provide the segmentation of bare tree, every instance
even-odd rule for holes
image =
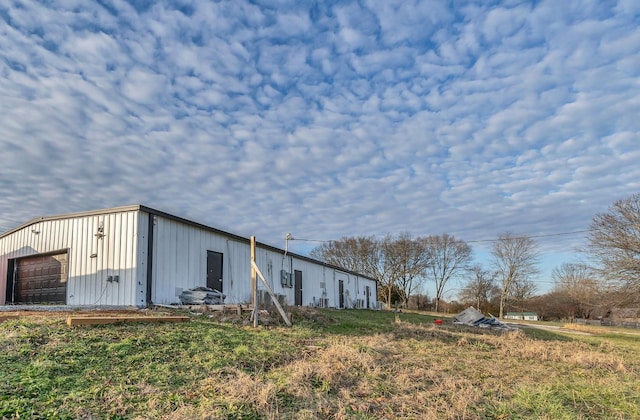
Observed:
[[[471,303],[479,310],[483,312],[487,312],[491,301],[500,296],[500,289],[496,283],[497,274],[483,269],[478,263],[469,270],[472,276],[462,289],[459,296],[462,301]]]
[[[405,308],[411,296],[419,287],[428,263],[428,256],[425,250],[425,240],[421,238],[412,238],[409,233],[401,233],[397,238],[389,235],[380,240],[374,237],[345,237],[337,241],[331,241],[323,244],[311,251],[310,255],[315,258],[327,263],[369,276],[377,280],[381,298],[391,307],[394,296],[399,297]]]
[[[402,233],[396,238],[389,236],[386,237],[383,244],[387,274],[391,276],[395,285],[397,285],[398,291],[402,300],[402,305],[406,308],[412,294],[417,291],[423,280],[425,271],[429,264],[429,256],[426,250],[426,242],[424,238],[414,238],[408,233]]]
[[[427,294],[423,294],[417,293],[419,294],[413,294],[410,299],[409,304],[409,308],[414,308],[420,310],[427,310],[431,304],[431,300]]]
[[[499,317],[503,319],[505,304],[509,298],[524,294],[529,292],[531,288],[530,277],[537,273],[538,254],[536,248],[536,244],[534,240],[527,236],[516,236],[508,232],[499,235],[493,246],[492,253],[494,260],[494,266],[501,284],[500,306],[499,311]]]
[[[435,236],[430,236],[426,238],[426,247],[429,261],[430,261],[427,271],[427,277],[434,281],[436,286],[435,303],[435,311],[438,312],[439,308],[439,303],[445,290],[447,283],[451,280],[457,278],[467,270],[471,259],[471,247],[465,242],[445,233],[446,234]]]
[[[527,310],[528,305],[530,300],[535,294],[537,290],[537,286],[531,280],[527,279],[523,279],[522,281],[519,281],[514,284],[511,290],[509,301],[510,307],[516,310],[521,311]]]
[[[554,291],[559,294],[565,295],[572,309],[571,317],[588,318],[593,310],[598,306],[601,301],[600,283],[595,279],[594,273],[592,268],[585,264],[577,263],[565,263],[553,269],[552,277],[556,284]]]
[[[636,193],[628,198],[619,200],[613,203],[606,213],[597,214],[592,221],[589,239],[588,251],[597,261],[600,267],[602,277],[615,283],[618,287],[627,292],[630,301],[640,301],[640,193]]]
[[[569,301],[569,299],[565,293],[556,291],[552,291],[549,293],[534,297],[527,302],[528,308],[536,312],[539,320],[569,320],[573,317],[575,312],[573,307]]]
[[[392,297],[397,290],[397,283],[398,275],[394,266],[387,261],[386,253],[392,240],[390,236],[381,240],[369,235],[369,237],[344,237],[340,240],[327,242],[313,249],[310,253],[312,257],[329,264],[369,276],[377,280],[379,291],[379,295],[390,307]]]
[[[369,276],[378,279],[378,275],[382,264],[382,259],[380,241],[376,238],[372,236],[362,236],[358,237],[344,237],[339,240],[326,242],[310,251],[310,256],[326,263]]]

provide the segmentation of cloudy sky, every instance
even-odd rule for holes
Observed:
[[[537,236],[545,267],[539,280],[543,288],[553,265],[573,259],[575,247],[585,244],[585,234],[552,235],[587,230],[592,217],[616,200],[640,191],[640,0],[604,1],[411,1],[363,0],[358,2],[254,1],[51,0],[46,2],[7,0],[0,5],[0,231],[10,229],[34,217],[139,203],[281,247],[288,231],[296,238],[328,240],[348,236],[409,232],[415,235],[448,233],[471,242],[480,261],[485,257],[491,240],[504,231]],[[317,242],[292,241],[295,252],[307,253]]]

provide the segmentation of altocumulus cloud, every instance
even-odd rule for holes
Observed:
[[[447,5],[439,1],[302,3],[293,1],[225,2],[56,1],[42,2],[9,0],[0,7],[0,110],[1,174],[0,226],[5,229],[34,216],[141,203],[279,245],[285,232],[308,238],[336,239],[342,236],[410,232],[417,235],[447,233],[469,240],[491,238],[506,230],[537,235],[585,229],[596,212],[604,211],[611,202],[640,190],[640,73],[640,2],[632,1],[457,2]],[[570,236],[542,242],[546,252],[569,251],[584,239]]]

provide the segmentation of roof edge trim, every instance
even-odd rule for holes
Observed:
[[[20,230],[40,222],[51,221],[79,217],[84,217],[132,211],[142,211],[154,215],[170,219],[185,224],[226,236],[231,239],[241,242],[250,242],[250,239],[197,222],[177,216],[146,206],[139,204],[122,206],[102,209],[69,213],[49,216],[36,217],[10,230],[0,234],[0,239],[10,235]],[[349,274],[375,281],[377,286],[377,280],[360,273],[354,272],[341,267],[330,264],[302,255],[294,253],[288,251],[287,254],[299,259],[305,261],[317,264]],[[257,245],[264,249],[284,254],[285,250],[258,241]]]

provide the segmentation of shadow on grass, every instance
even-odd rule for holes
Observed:
[[[321,331],[326,333],[359,336],[391,332],[396,328],[395,325],[397,321],[419,325],[432,325],[435,319],[433,316],[411,313],[398,313],[383,311],[376,311],[356,309],[346,309],[342,310],[330,309],[324,309],[319,311],[334,321],[330,323],[317,323],[309,324],[310,328]]]
[[[538,340],[549,341],[560,341],[567,342],[576,341],[576,338],[569,336],[565,333],[560,333],[548,330],[545,330],[532,327],[521,328],[521,330],[527,337]]]

